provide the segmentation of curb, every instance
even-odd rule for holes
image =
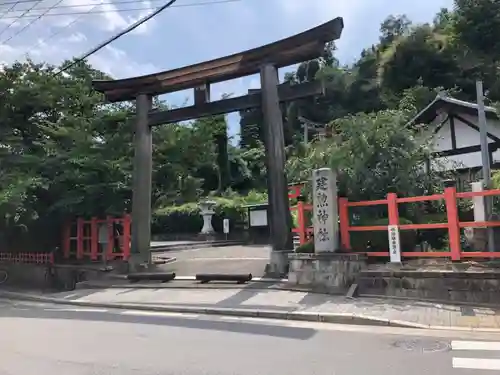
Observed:
[[[225,308],[211,307],[187,307],[163,305],[145,305],[134,303],[113,303],[82,301],[73,301],[56,298],[33,295],[22,293],[1,291],[0,297],[35,302],[39,302],[87,307],[108,308],[113,309],[130,310],[200,314],[226,316],[249,317],[255,317],[272,319],[317,322],[358,325],[387,326],[405,328],[429,328],[429,326],[405,322],[392,321],[388,319],[345,313],[347,314],[330,313],[274,311],[272,310],[250,309]]]
[[[224,241],[220,242],[214,241],[210,241],[206,242],[196,243],[191,244],[179,245],[174,245],[156,246],[150,247],[150,253],[161,252],[179,251],[188,250],[193,250],[207,248],[219,247],[238,246],[246,244],[244,241],[240,241],[228,242]]]
[[[337,313],[305,312],[295,311],[291,312],[254,309],[221,308],[215,307],[187,307],[163,305],[145,305],[134,303],[113,303],[82,301],[74,301],[15,292],[0,291],[0,297],[26,301],[50,303],[64,305],[104,308],[127,310],[199,314],[225,316],[246,317],[302,321],[337,324],[381,326],[400,328],[428,329],[454,331],[466,331],[500,333],[500,329],[492,328],[458,327],[434,326],[430,325],[363,315],[348,313]]]
[[[228,284],[224,283],[216,284],[203,284],[199,283],[193,284],[184,284],[184,282],[196,282],[196,276],[176,276],[175,279],[167,283],[158,283],[142,284],[138,283],[110,284],[102,284],[95,280],[83,281],[77,284],[80,288],[101,289],[186,289],[226,289],[245,288],[251,286],[255,289],[272,289],[296,291],[305,291],[300,289],[291,287],[277,287],[273,284],[280,283],[287,283],[289,279],[283,279],[260,277],[253,278],[250,282],[243,284]],[[126,275],[113,278],[117,280],[127,280]],[[262,286],[266,284],[272,284],[270,285]],[[258,287],[259,283],[262,287]],[[175,282],[179,282],[174,285]]]
[[[84,281],[77,284],[77,289],[83,290],[84,289],[149,289],[153,290],[160,289],[175,289],[194,290],[198,289],[205,290],[237,289],[260,290],[273,290],[299,292],[308,292],[318,294],[339,295],[343,295],[342,293],[334,294],[330,293],[314,292],[309,290],[293,288],[294,287],[283,287],[272,285],[264,285],[267,283],[261,282],[257,282],[253,285],[247,284],[188,284],[172,284],[172,282],[168,282],[163,284],[129,284],[131,283],[123,284],[111,284],[109,285],[101,284],[94,282]]]
[[[227,284],[223,283],[217,284],[185,283],[183,282],[195,281],[194,277],[184,277],[180,276],[171,281],[166,283],[142,284],[138,283],[108,284],[103,284],[93,281],[83,281],[77,284],[77,289],[150,289],[154,290],[159,289],[172,289],[197,290],[238,289],[265,290],[272,290],[298,292],[305,292],[319,294],[341,296],[346,293],[342,291],[337,292],[339,293],[312,290],[307,288],[302,288],[286,285],[276,285],[276,284],[289,282],[287,279],[268,279],[264,278],[250,281],[250,283],[240,284]],[[127,278],[121,278],[123,281]]]

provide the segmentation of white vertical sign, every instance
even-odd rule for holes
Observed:
[[[223,219],[223,232],[226,234],[228,234],[230,230],[229,223],[229,219]]]
[[[472,198],[473,205],[474,221],[477,221],[482,222],[486,221],[484,198],[484,197],[480,196],[476,196]],[[477,182],[472,182],[471,185],[472,192],[479,192],[484,190],[483,188],[483,184],[482,180]]]
[[[390,259],[391,263],[401,263],[401,257],[400,238],[399,227],[396,225],[389,225],[388,228],[389,243]]]
[[[313,173],[313,216],[314,234],[315,252],[333,252],[338,250],[339,239],[338,222],[337,192],[336,179],[336,174],[329,168],[316,169]]]

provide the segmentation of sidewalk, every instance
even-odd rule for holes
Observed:
[[[296,291],[268,289],[235,288],[227,289],[175,289],[171,288],[155,289],[111,288],[101,290],[87,289],[70,292],[45,294],[19,293],[0,291],[0,297],[89,306],[96,306],[113,308],[181,312],[192,312],[223,315],[245,316],[358,324],[389,325],[403,327],[489,331],[500,331],[500,311],[494,309],[410,301],[368,298],[349,299],[345,297]]]

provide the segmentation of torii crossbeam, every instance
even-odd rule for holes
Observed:
[[[287,182],[284,170],[285,164],[284,139],[282,117],[279,103],[319,94],[323,91],[320,82],[313,82],[295,85],[279,85],[277,69],[319,57],[322,53],[326,43],[338,39],[344,27],[342,18],[339,17],[307,31],[267,45],[221,58],[154,74],[119,80],[97,80],[92,82],[94,89],[104,94],[107,102],[117,102],[136,99],[136,116],[134,146],[135,150],[133,176],[132,222],[132,254],[139,254],[141,261],[150,260],[150,242],[152,171],[152,138],[151,127],[159,125],[258,107],[262,108],[265,130],[265,143],[267,166],[269,206],[268,216],[271,230],[271,244],[273,250],[270,265],[272,270],[282,274],[283,260],[279,257],[280,252],[292,249],[291,226],[287,188]],[[210,85],[260,72],[261,80],[261,90],[247,95],[210,102]],[[152,111],[152,96],[193,88],[196,103],[192,106],[164,111]]]

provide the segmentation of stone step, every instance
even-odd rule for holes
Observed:
[[[500,303],[500,296],[498,292],[500,288],[500,273],[483,271],[482,272],[438,270],[426,271],[411,271],[399,270],[395,272],[384,270],[376,271],[369,270],[360,272],[357,279],[359,296],[379,296],[454,302],[496,304]]]

